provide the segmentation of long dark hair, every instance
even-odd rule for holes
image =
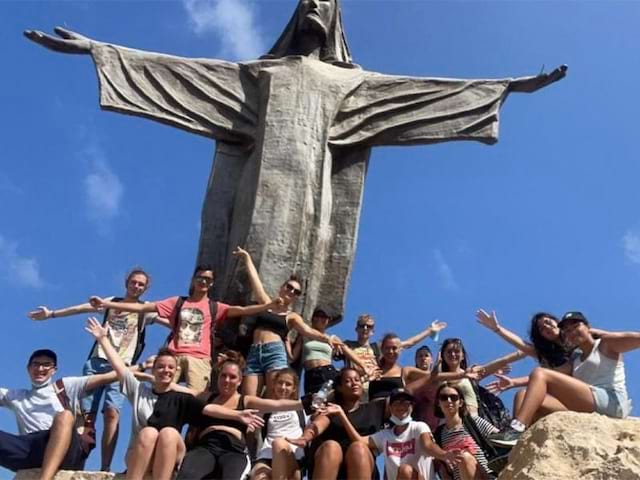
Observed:
[[[441,372],[447,372],[451,371],[449,366],[445,360],[444,352],[448,345],[453,344],[458,345],[463,353],[463,357],[460,362],[460,368],[466,371],[468,363],[468,356],[461,339],[457,338],[446,338],[443,343],[440,350]]]
[[[558,367],[566,363],[569,358],[569,350],[565,345],[551,341],[543,337],[538,326],[539,321],[545,318],[548,318],[560,322],[555,316],[546,312],[538,312],[532,316],[530,326],[529,337],[535,349],[538,360],[543,366],[547,365],[550,367]]]

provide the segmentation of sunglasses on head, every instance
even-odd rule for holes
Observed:
[[[458,394],[454,393],[452,394],[442,393],[440,394],[439,395],[439,400],[442,401],[449,401],[455,402],[459,400],[460,398]]]
[[[302,290],[296,287],[289,283],[285,283],[284,286],[285,289],[294,295],[297,296],[301,295],[302,291]]]

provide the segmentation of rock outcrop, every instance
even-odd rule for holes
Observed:
[[[636,480],[640,479],[640,419],[632,418],[621,420],[613,419],[597,414],[585,414],[570,412],[559,412],[544,418],[527,430],[512,451],[509,458],[509,464],[499,476],[499,480]]]
[[[55,480],[125,480],[125,475],[120,474],[101,472],[79,471],[69,471],[61,470],[55,475]],[[23,470],[18,472],[14,478],[14,480],[40,480],[40,469],[31,469],[29,470]]]

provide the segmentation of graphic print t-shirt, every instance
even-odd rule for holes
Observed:
[[[401,464],[407,464],[418,470],[423,478],[431,478],[431,457],[427,457],[419,463],[420,457],[425,457],[425,453],[421,449],[419,438],[424,433],[429,433],[430,429],[425,423],[421,422],[412,421],[406,429],[398,435],[390,428],[378,431],[370,437],[375,445],[377,450],[381,452],[384,458],[386,478],[389,480],[396,480],[398,469]]]
[[[209,358],[211,354],[211,330],[217,323],[225,320],[229,306],[218,301],[216,318],[212,322],[210,311],[209,300],[205,298],[198,302],[192,302],[185,300],[180,311],[176,333],[169,346],[170,351],[178,355],[187,355],[199,358]],[[179,297],[172,297],[155,304],[159,316],[169,319],[173,328],[175,328],[176,316],[174,310]]]
[[[112,345],[122,359],[127,364],[131,364],[137,346],[138,334],[138,324],[139,314],[130,312],[119,311],[115,308],[109,310],[106,325],[108,332],[108,336]],[[158,315],[157,313],[146,313],[144,316],[144,326],[148,325],[154,322]],[[106,355],[100,346],[96,344],[91,356],[107,359]],[[107,299],[112,300],[114,296]]]

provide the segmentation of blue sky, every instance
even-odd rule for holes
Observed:
[[[640,165],[636,155],[639,60],[637,45],[640,3],[628,1],[458,1],[346,0],[343,5],[347,36],[355,61],[370,70],[405,75],[469,78],[497,78],[530,75],[568,63],[568,78],[532,95],[511,95],[502,109],[499,144],[452,143],[426,147],[378,148],[372,154],[345,321],[335,331],[344,338],[352,337],[355,316],[368,311],[378,319],[377,338],[391,329],[406,337],[438,318],[450,324],[444,336],[462,336],[473,362],[484,362],[509,349],[473,320],[476,308],[496,308],[503,324],[524,335],[533,312],[580,310],[599,328],[639,331],[640,227]],[[60,374],[78,375],[91,343],[79,316],[34,324],[24,313],[42,303],[56,308],[83,301],[91,294],[121,293],[124,272],[132,265],[141,264],[154,275],[148,299],[157,299],[185,292],[197,249],[200,209],[215,147],[210,140],[148,121],[99,111],[96,78],[90,58],[55,54],[28,42],[20,33],[27,28],[49,31],[58,24],[100,40],[137,48],[191,57],[251,59],[267,50],[283,29],[295,5],[295,0],[58,1],[0,1],[0,46],[4,67],[0,82],[0,101],[3,106],[0,165],[0,314],[6,325],[0,386],[28,386],[24,363],[33,348],[50,347],[60,352]],[[626,354],[629,392],[640,402],[640,380],[634,375],[640,352]],[[129,429],[125,419],[114,468],[120,469]],[[1,411],[0,429],[15,430],[12,414]],[[148,341],[150,351],[163,340],[165,332],[157,328]],[[534,364],[525,360],[515,371],[524,375]],[[97,451],[87,466],[100,465]]]

